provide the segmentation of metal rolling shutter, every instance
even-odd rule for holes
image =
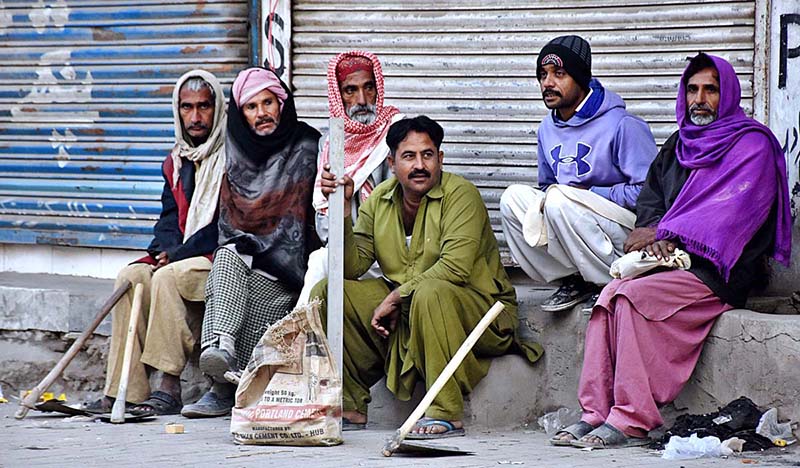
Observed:
[[[466,176],[481,189],[497,235],[503,244],[497,203],[504,188],[513,183],[536,183],[536,129],[546,112],[535,77],[535,59],[541,47],[555,36],[572,33],[588,38],[593,48],[593,72],[605,86],[625,98],[629,110],[648,121],[659,145],[675,130],[674,101],[685,58],[703,50],[720,55],[732,61],[742,82],[743,106],[752,113],[755,1],[604,0],[528,1],[507,0],[494,2],[473,0],[399,1],[298,0],[293,7],[293,83],[297,90],[297,107],[301,117],[320,128],[326,125],[327,109],[325,74],[328,60],[335,54],[350,49],[366,49],[379,55],[385,72],[387,101],[409,115],[426,114],[442,123],[446,132],[444,149],[446,169]]]
[[[161,176],[160,165],[174,142],[171,102],[172,89],[177,77],[192,68],[203,68],[215,74],[227,89],[238,71],[248,65],[248,1],[107,0],[0,0],[0,133],[0,242],[139,248],[146,246],[152,237],[152,227],[160,212]]]

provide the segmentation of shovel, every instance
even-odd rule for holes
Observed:
[[[424,414],[443,387],[452,376],[488,327],[504,309],[504,305],[500,302],[496,302],[483,317],[454,355],[415,409],[403,424],[396,432],[393,438],[386,443],[382,450],[382,454],[386,457],[391,457],[393,453],[408,453],[426,456],[466,455],[473,453],[460,450],[456,447],[440,445],[426,442],[406,442],[405,438],[415,424]]]
[[[83,346],[90,337],[116,304],[131,287],[131,283],[127,281],[123,281],[121,285],[117,288],[103,305],[100,311],[89,326],[76,340],[56,365],[47,375],[21,402],[18,410],[15,415],[15,419],[24,419],[30,409],[36,409],[36,404],[40,397],[61,374],[80,351]]]

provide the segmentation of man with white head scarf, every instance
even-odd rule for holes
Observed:
[[[217,205],[224,165],[224,138],[227,119],[222,86],[213,75],[202,70],[193,70],[180,77],[175,86],[172,99],[176,143],[161,167],[165,183],[161,198],[163,210],[154,228],[154,238],[147,250],[149,254],[122,269],[117,278],[117,287],[124,281],[144,284],[142,314],[138,327],[138,339],[134,344],[127,398],[133,413],[154,414],[177,414],[181,408],[180,375],[199,335],[206,279],[211,268],[212,253],[217,246]],[[125,340],[133,297],[132,288],[114,308],[110,349],[103,398],[88,405],[88,409],[103,412],[110,410],[116,395],[122,368]],[[161,374],[159,387],[152,394],[148,377],[154,370]]]

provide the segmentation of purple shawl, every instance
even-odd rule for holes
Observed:
[[[782,149],[770,129],[746,115],[740,106],[741,89],[733,67],[724,59],[708,54],[719,74],[720,92],[717,120],[706,126],[695,126],[687,116],[686,88],[685,83],[689,77],[682,76],[677,97],[676,112],[680,136],[676,148],[676,155],[680,165],[691,170],[690,176],[673,204],[658,224],[657,239],[679,239],[688,251],[712,261],[726,281],[744,248],[767,219],[774,202],[778,206],[773,257],[785,265],[789,265],[791,246],[791,223],[786,166]]]

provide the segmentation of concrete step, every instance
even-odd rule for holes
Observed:
[[[561,313],[544,313],[538,305],[552,292],[552,288],[537,285],[520,276],[513,276],[518,296],[521,336],[540,342],[545,348],[545,355],[533,366],[520,356],[510,355],[494,359],[488,375],[466,399],[466,422],[478,427],[507,428],[535,421],[542,414],[562,407],[577,408],[577,385],[583,358],[584,331],[590,315],[581,306]],[[696,371],[674,405],[695,412],[710,411],[742,395],[748,396],[759,405],[779,407],[783,418],[800,418],[800,332],[800,315],[776,315],[734,309],[724,314],[711,331]],[[55,364],[76,334],[85,328],[113,289],[113,281],[64,276],[0,273],[0,380],[7,395],[34,386]],[[63,378],[53,387],[66,389],[79,396],[83,392],[99,392],[102,388],[110,326],[110,318],[101,327],[89,347],[68,369]],[[370,419],[383,425],[400,425],[425,392],[419,385],[411,402],[398,402],[386,389],[382,381],[373,388]],[[194,401],[207,387],[207,383],[197,370],[195,356],[183,374],[184,402]]]
[[[713,411],[742,395],[750,397],[757,405],[779,408],[781,418],[797,420],[800,414],[800,315],[776,315],[738,309],[724,313],[712,329],[694,374],[673,405],[680,411],[699,413]],[[543,345],[546,354],[532,366],[520,356],[509,355],[494,359],[488,374],[465,400],[465,420],[472,425],[491,428],[507,428],[535,422],[539,416],[562,407],[578,409],[577,388],[583,361],[584,333],[590,312],[581,306],[559,313],[546,313],[538,305],[553,291],[549,288],[528,284],[514,284],[519,302],[520,326],[523,336],[531,338]],[[373,401],[370,407],[370,419],[392,425],[400,425],[425,393],[419,385],[412,402],[397,402],[381,381],[372,388]]]
[[[113,290],[113,280],[61,275],[33,274],[23,274],[3,271],[0,275],[0,330],[37,330],[53,332],[81,332],[87,328]],[[108,336],[111,331],[111,320],[109,316],[96,331],[97,335]]]

